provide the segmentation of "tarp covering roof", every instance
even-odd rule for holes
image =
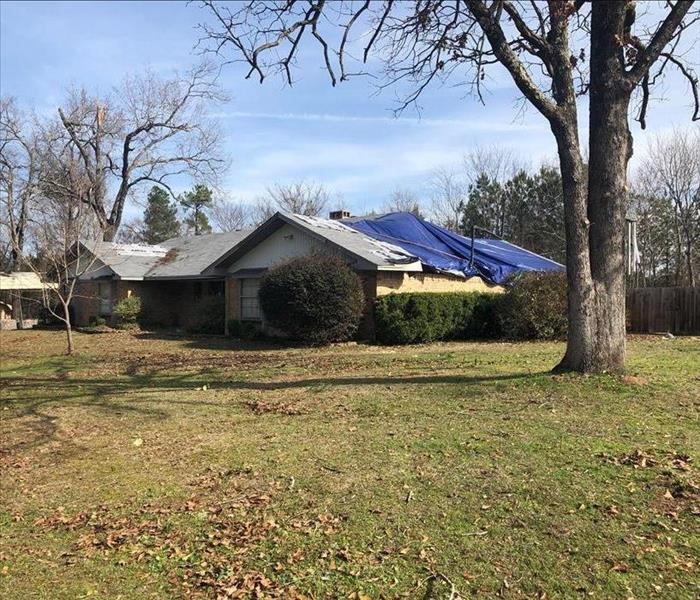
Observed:
[[[349,226],[376,239],[396,245],[418,258],[426,266],[439,271],[466,277],[478,275],[490,282],[502,285],[514,273],[532,271],[564,271],[563,265],[503,240],[480,238],[474,238],[474,250],[472,263],[472,240],[426,221],[410,213],[398,212],[371,218],[350,219],[342,221]]]

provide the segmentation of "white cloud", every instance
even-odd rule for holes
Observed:
[[[212,117],[221,118],[244,119],[267,119],[285,121],[317,121],[333,123],[377,123],[401,126],[456,126],[470,129],[474,131],[495,132],[504,132],[528,130],[542,130],[544,126],[532,124],[519,124],[515,122],[476,119],[472,118],[425,118],[366,116],[334,114],[328,113],[277,113],[261,112],[230,111],[226,112],[212,113]]]

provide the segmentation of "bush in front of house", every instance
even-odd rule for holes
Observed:
[[[246,340],[250,340],[264,337],[263,336],[260,325],[257,323],[245,321],[241,321],[236,319],[231,319],[228,323],[228,333],[230,337],[238,338]]]
[[[565,273],[533,273],[521,274],[511,281],[498,309],[498,319],[503,336],[509,339],[560,339],[566,337],[567,331],[567,285]]]
[[[378,298],[375,304],[375,315],[376,337],[379,342],[387,344],[400,344],[423,343],[440,340],[463,339],[470,337],[495,337],[495,332],[488,330],[496,325],[491,306],[496,295],[473,292],[466,293],[456,292],[440,293],[420,292],[391,294]],[[477,323],[473,322],[475,315],[488,320]]]
[[[375,305],[376,336],[379,342],[387,344],[423,343],[441,340],[468,339],[491,339],[502,338],[514,340],[539,339],[560,339],[566,336],[567,326],[566,275],[561,273],[524,273],[509,282],[505,293],[404,293],[392,294],[378,298]]]
[[[194,308],[196,316],[193,323],[188,329],[191,333],[206,334],[215,334],[219,335],[224,333],[225,315],[225,299],[223,295],[211,295],[203,296],[196,304]]]
[[[119,301],[113,308],[113,315],[116,327],[123,329],[128,329],[137,327],[141,313],[142,306],[140,297],[136,295],[132,295]]]
[[[89,318],[89,326],[92,327],[105,327],[107,324],[107,320],[103,317],[94,315]]]
[[[294,259],[270,269],[262,279],[259,291],[259,297],[262,310],[268,323],[288,336],[312,344],[322,344],[350,340],[357,331],[364,309],[364,294],[360,278],[338,257],[313,255]]]

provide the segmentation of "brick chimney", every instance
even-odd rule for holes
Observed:
[[[340,220],[352,217],[351,214],[348,210],[343,209],[339,209],[341,210],[330,211],[329,216],[330,220]]]

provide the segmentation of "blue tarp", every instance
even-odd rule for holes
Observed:
[[[504,283],[508,277],[516,273],[528,271],[564,271],[563,265],[502,240],[482,238],[475,238],[473,265],[471,261],[472,251],[472,240],[426,221],[410,213],[392,213],[378,217],[343,221],[349,226],[373,238],[399,246],[416,257],[426,266],[441,272],[450,272],[468,277],[478,275],[490,282],[498,284]]]

